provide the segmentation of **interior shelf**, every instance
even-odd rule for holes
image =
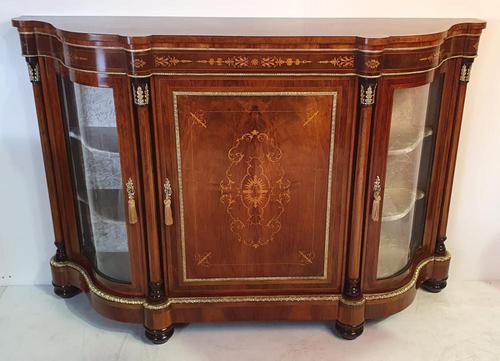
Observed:
[[[108,221],[113,222],[125,222],[125,208],[123,195],[121,189],[95,189],[90,191],[91,203],[91,212],[94,213]],[[87,194],[80,194],[79,191],[78,197],[79,201],[83,202],[90,206],[88,200]]]
[[[385,190],[382,220],[383,222],[399,220],[409,214],[415,205],[415,202],[425,197],[424,192],[417,190],[416,192],[405,188],[391,188]]]
[[[121,189],[122,185],[120,166],[120,156],[118,152],[114,152],[104,151],[90,146],[84,142],[80,136],[74,133],[70,133],[70,146],[75,158],[77,172],[81,179],[86,180],[78,188],[83,189],[87,188],[96,189]],[[86,195],[81,196],[86,199]]]
[[[128,248],[128,242],[126,224],[124,221],[116,221],[102,216],[85,202],[79,200],[81,205],[82,203],[89,212],[88,218],[90,229],[90,234],[94,245],[97,252],[126,252]]]
[[[84,147],[90,151],[97,152],[103,152],[117,154],[119,153],[118,140],[116,127],[83,127],[80,133],[73,131],[69,132],[70,137],[80,141]]]
[[[391,130],[397,133],[393,135],[391,133],[391,141],[389,145],[389,149],[388,154],[392,156],[407,154],[413,151],[417,148],[424,138],[431,136],[433,132],[432,128],[427,127],[422,131],[416,130],[410,127],[403,127],[397,130],[395,129]]]

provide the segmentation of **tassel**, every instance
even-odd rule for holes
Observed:
[[[169,199],[165,199],[164,203],[165,207],[165,223],[168,227],[169,226],[173,225],[173,217],[171,205],[171,200]]]
[[[379,213],[381,197],[380,195],[376,195],[374,198],[372,208],[372,220],[376,222],[379,221]]]
[[[136,208],[135,201],[133,198],[129,198],[128,201],[128,209],[129,223],[132,224],[136,224],[138,220],[137,212]]]

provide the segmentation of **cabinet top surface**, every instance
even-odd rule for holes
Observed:
[[[384,18],[219,18],[197,17],[140,17],[68,16],[24,16],[13,19],[13,24],[18,27],[37,25],[32,22],[51,24],[56,29],[70,32],[128,36],[135,37],[154,35],[189,36],[221,36],[276,37],[328,37],[355,36],[369,38],[381,38],[393,36],[413,36],[446,32],[455,25],[472,24],[476,26],[484,27],[486,22],[476,19]]]

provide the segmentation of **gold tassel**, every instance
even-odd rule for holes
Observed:
[[[379,216],[380,202],[381,198],[382,197],[378,196],[374,198],[372,209],[372,220],[376,222],[377,221],[379,220]]]
[[[165,207],[165,224],[168,226],[173,225],[173,217],[171,205],[171,200],[169,199],[165,199],[164,203]]]
[[[379,176],[377,176],[374,182],[373,189],[373,194],[372,215],[372,220],[376,222],[379,221],[380,215],[380,202],[382,198],[381,195],[381,181]]]
[[[131,197],[128,201],[128,209],[129,223],[132,224],[136,224],[138,220],[137,210],[136,209],[135,200],[132,198]]]

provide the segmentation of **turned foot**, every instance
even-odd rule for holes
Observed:
[[[81,290],[73,286],[67,285],[60,286],[53,283],[54,291],[55,294],[63,298],[71,298],[80,293],[82,291]]]
[[[174,328],[175,327],[171,326],[164,329],[157,330],[153,330],[146,327],[145,328],[145,336],[155,344],[162,344],[168,341],[169,338],[173,335],[174,331]]]
[[[352,340],[356,338],[360,335],[362,334],[364,327],[364,323],[360,324],[361,325],[353,326],[349,325],[336,321],[335,327],[338,335],[345,339],[350,340]]]
[[[430,279],[432,280],[428,280],[421,284],[421,288],[429,292],[435,293],[439,292],[445,288],[447,284],[447,280],[446,279],[442,280],[436,280]]]

